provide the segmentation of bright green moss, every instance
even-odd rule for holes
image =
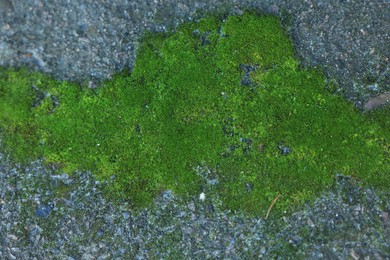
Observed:
[[[146,36],[140,48],[135,67],[131,74],[121,73],[94,91],[66,82],[58,82],[39,74],[2,69],[0,80],[0,107],[4,146],[18,161],[43,156],[47,162],[59,164],[69,172],[76,169],[91,170],[99,180],[115,176],[113,185],[107,191],[127,199],[136,206],[146,206],[161,190],[172,189],[182,197],[197,196],[202,192],[219,196],[226,208],[247,211],[252,214],[264,214],[276,195],[282,193],[273,210],[285,210],[312,197],[334,183],[335,174],[351,175],[364,183],[386,189],[390,183],[389,142],[389,109],[363,115],[340,97],[328,92],[323,74],[317,69],[301,69],[294,57],[293,46],[275,17],[259,16],[247,13],[241,16],[234,16],[222,21],[213,17],[179,27],[175,33]],[[213,189],[207,182],[194,172],[197,165],[206,165],[213,170],[218,183]],[[42,94],[32,88],[33,84],[47,96],[39,98]]]

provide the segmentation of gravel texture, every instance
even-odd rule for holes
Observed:
[[[300,257],[314,259],[339,259],[371,257],[369,259],[389,259],[389,240],[390,234],[387,221],[390,205],[388,201],[383,212],[383,204],[372,190],[359,188],[348,177],[338,176],[338,184],[332,191],[325,193],[312,204],[281,220],[260,218],[249,218],[242,214],[221,211],[218,198],[207,198],[203,202],[196,197],[189,201],[182,201],[170,191],[163,192],[156,200],[153,206],[138,213],[133,213],[126,204],[118,205],[106,200],[101,193],[102,187],[110,183],[99,183],[88,173],[77,173],[74,178],[43,167],[40,161],[33,162],[24,168],[10,163],[4,155],[0,153],[0,259],[7,259],[186,259],[239,259]],[[56,187],[61,187],[61,194],[53,192]]]
[[[238,14],[248,7],[273,13],[284,18],[299,55],[304,65],[315,66],[320,65],[324,67],[327,75],[336,79],[341,90],[359,105],[370,97],[386,91],[390,91],[389,60],[390,4],[389,0],[304,0],[300,1],[268,0],[241,1],[237,0],[211,0],[207,1],[183,0],[154,0],[147,1],[137,0],[127,1],[123,0],[75,1],[58,0],[54,1],[35,0],[31,1],[15,0],[0,0],[1,13],[0,20],[0,65],[26,65],[51,74],[57,78],[76,81],[89,80],[94,81],[110,77],[113,73],[124,68],[131,68],[135,61],[138,42],[144,31],[164,31],[184,21],[194,19],[209,11],[224,11],[234,14]]]
[[[0,259],[147,259],[151,258],[236,259],[248,259],[258,257],[283,259],[295,252],[295,257],[314,259],[324,258],[329,259],[390,259],[388,218],[390,210],[390,200],[381,201],[375,190],[359,188],[349,177],[338,176],[338,185],[311,204],[282,219],[262,218],[249,218],[242,214],[222,211],[218,198],[210,198],[207,193],[204,202],[195,197],[190,201],[183,201],[168,190],[156,199],[154,206],[137,213],[131,211],[125,203],[108,201],[101,195],[102,187],[110,184],[96,182],[90,173],[78,173],[72,178],[53,169],[44,168],[39,160],[24,167],[12,164],[5,155],[0,153]],[[343,91],[359,105],[370,97],[390,90],[389,73],[389,1],[346,0],[264,1],[236,1],[218,0],[202,1],[185,0],[126,1],[122,0],[78,1],[56,0],[39,1],[0,0],[0,65],[20,66],[24,65],[49,73],[59,79],[96,82],[123,68],[133,66],[139,39],[146,30],[163,31],[184,21],[194,19],[206,11],[225,10],[238,15],[246,6],[278,14],[288,23],[287,30],[291,35],[303,64],[324,66],[327,75],[334,77]]]

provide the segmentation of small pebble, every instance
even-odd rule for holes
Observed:
[[[51,211],[51,208],[49,206],[45,205],[40,205],[36,210],[35,215],[38,217],[42,218],[46,218],[50,215]]]

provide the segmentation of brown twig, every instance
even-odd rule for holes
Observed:
[[[271,204],[269,208],[265,217],[265,219],[267,219],[270,212],[272,208],[280,196],[282,194],[278,194],[274,199]]]

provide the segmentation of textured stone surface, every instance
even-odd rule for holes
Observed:
[[[164,193],[156,202],[155,207],[136,214],[130,211],[126,205],[115,205],[101,196],[101,186],[110,184],[96,182],[88,173],[80,173],[75,178],[43,168],[40,162],[33,162],[25,168],[12,164],[0,153],[0,259],[62,258],[71,259],[113,259],[174,258],[178,256],[185,258],[221,258],[246,259],[256,257],[275,257],[282,254],[291,255],[289,248],[293,248],[298,256],[305,258],[355,258],[386,259],[390,257],[388,218],[390,207],[389,201],[380,201],[373,190],[360,189],[341,177],[337,188],[317,199],[315,203],[278,222],[270,216],[266,223],[263,218],[249,219],[242,215],[219,211],[217,198],[210,198],[206,195],[204,203],[197,198],[186,202],[178,200],[171,192]],[[369,98],[390,90],[389,73],[389,1],[337,1],[286,1],[282,0],[268,1],[195,1],[191,0],[145,1],[102,0],[85,2],[60,0],[54,1],[0,0],[0,65],[25,65],[51,74],[60,79],[95,82],[134,64],[139,39],[146,30],[162,32],[184,21],[194,19],[202,12],[225,9],[234,14],[239,14],[247,6],[271,12],[290,20],[288,31],[291,35],[304,65],[324,65],[327,75],[336,77],[340,88],[358,105]],[[63,194],[53,194],[52,186],[63,185]]]
[[[359,106],[370,97],[390,90],[389,63],[389,36],[390,26],[388,21],[389,11],[389,2],[384,0],[339,1],[335,0],[327,1],[299,1],[271,0],[241,1],[235,0],[211,1],[177,0],[163,1],[126,1],[120,0],[108,1],[104,0],[87,2],[71,1],[13,1],[3,0],[1,4],[4,15],[0,16],[0,65],[26,65],[51,74],[58,78],[78,81],[103,79],[124,68],[131,68],[135,60],[138,43],[145,30],[164,32],[182,22],[196,19],[208,12],[226,12],[232,14],[241,14],[246,7],[268,12],[281,16],[296,46],[297,53],[305,65],[314,66],[323,66],[327,75],[337,79],[339,90],[343,92]]]

